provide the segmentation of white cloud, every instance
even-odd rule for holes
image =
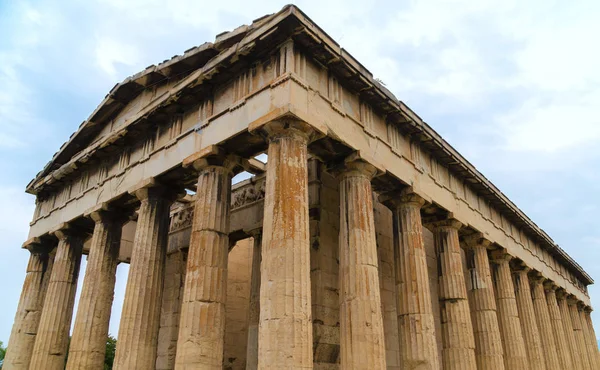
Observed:
[[[98,65],[111,79],[116,80],[118,79],[117,68],[120,64],[129,67],[136,67],[140,68],[140,53],[135,45],[128,44],[116,39],[111,39],[104,37],[99,37],[96,42],[95,53]]]

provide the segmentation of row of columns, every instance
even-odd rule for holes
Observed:
[[[393,212],[396,291],[401,368],[409,369],[506,369],[597,369],[600,364],[589,312],[537,275],[531,282],[528,268],[511,263],[511,257],[499,249],[489,253],[490,243],[478,233],[463,239],[469,274],[465,279],[459,234],[463,224],[451,218],[431,222],[437,257],[443,355],[439,359],[422,227],[421,209],[426,201],[407,191],[383,198]],[[255,129],[269,141],[263,231],[256,231],[253,260],[247,360],[248,369],[311,369],[313,365],[308,197],[307,145],[319,132],[303,122],[282,119]],[[222,369],[223,357],[231,179],[242,166],[242,159],[211,146],[184,162],[184,166],[193,167],[199,174],[181,310],[175,369]],[[339,289],[340,297],[340,364],[343,369],[386,369],[386,363],[371,182],[378,169],[357,156],[350,156],[338,171],[340,182]],[[4,368],[63,370],[84,237],[65,226],[54,232],[60,241],[54,255],[31,244],[31,258]],[[114,369],[154,369],[165,264],[170,203],[176,198],[173,191],[150,181],[132,192],[141,201],[118,339]],[[95,224],[80,303],[75,322],[67,369],[102,369],[113,295],[121,228],[126,217],[105,207],[89,212]]]

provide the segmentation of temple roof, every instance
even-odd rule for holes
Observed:
[[[73,171],[98,149],[110,145],[114,138],[108,137],[92,142],[106,124],[147,88],[163,81],[173,79],[180,80],[160,102],[144,110],[126,123],[124,130],[133,125],[151,111],[172,101],[185,89],[193,89],[226,70],[236,60],[263,47],[262,40],[269,38],[280,40],[292,37],[316,60],[324,65],[346,82],[349,87],[358,92],[387,116],[389,120],[420,141],[424,148],[430,151],[453,171],[460,175],[471,186],[517,225],[525,230],[574,272],[585,285],[593,283],[592,278],[541,229],[470,163],[414,112],[380,83],[373,78],[372,74],[296,7],[288,4],[277,13],[264,16],[255,20],[249,25],[243,25],[231,31],[217,35],[214,42],[202,44],[157,65],[152,65],[116,84],[99,105],[62,146],[49,162],[27,186],[27,192],[34,194]]]

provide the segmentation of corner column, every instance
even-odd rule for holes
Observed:
[[[472,324],[467,294],[458,232],[462,225],[459,221],[452,219],[433,223],[434,241],[438,258],[439,292],[442,325],[443,347],[443,356],[442,367],[446,370],[457,370],[476,369],[475,344]]]
[[[479,233],[465,238],[465,244],[468,248],[467,253],[467,267],[469,271],[470,279],[468,286],[468,291],[473,323],[477,366],[478,370],[500,370],[505,369],[502,343],[497,314],[497,309],[488,256],[488,247],[492,244]]]
[[[210,146],[200,152],[186,159],[183,163],[184,167],[192,167],[199,172],[193,218],[179,328],[178,345],[176,356],[175,369],[222,369],[225,328],[225,304],[227,296],[227,268],[229,248],[229,233],[231,190],[231,184],[234,168],[239,167],[240,159],[235,156],[226,154],[222,147]]]
[[[534,311],[537,320],[538,328],[541,339],[542,348],[547,369],[556,369],[560,368],[559,365],[558,353],[555,342],[555,334],[552,327],[545,294],[543,283],[546,279],[539,274],[535,274],[532,278],[532,296]]]
[[[585,340],[578,309],[578,300],[572,296],[568,296],[567,301],[569,310],[572,324],[575,342],[579,350],[579,354],[581,358],[581,368],[584,370],[593,370],[589,358]]]
[[[120,323],[114,366],[114,370],[151,370],[155,369],[160,313],[165,267],[165,263],[169,225],[169,212],[173,197],[166,189],[160,186],[152,180],[132,192],[141,202],[139,210],[128,278]]]
[[[435,330],[435,324],[432,306],[427,263],[427,258],[424,246],[421,213],[425,200],[416,194],[408,192],[398,197],[385,201],[386,205],[392,210],[393,218],[396,299],[400,361],[400,369],[420,369],[437,370],[440,366]]]
[[[311,309],[310,255],[308,196],[307,145],[315,133],[309,125],[303,122],[291,119],[280,119],[254,128],[250,127],[250,131],[261,131],[267,138],[269,143],[264,208],[261,272],[258,369],[313,369],[313,343]]]
[[[28,370],[37,334],[43,307],[54,261],[54,254],[50,253],[51,248],[42,245],[38,238],[34,238],[24,244],[24,248],[28,248],[30,255],[26,275],[13,325],[3,366],[4,370]]]
[[[54,234],[59,240],[53,267],[36,340],[30,365],[30,369],[59,370],[64,370],[69,340],[69,334],[73,313],[74,304],[83,246],[83,236],[72,229],[64,223]]]
[[[591,314],[592,308],[590,307],[585,307],[583,314],[582,325],[588,326],[587,327],[589,342],[589,349],[590,347],[589,355],[592,357],[596,367],[594,368],[600,368],[600,354],[598,348],[597,342],[597,338],[595,332],[591,318]]]
[[[504,249],[499,249],[492,252],[493,280],[495,284],[496,298],[498,313],[498,318],[504,353],[504,362],[507,370],[525,370],[529,369],[529,365],[522,332],[519,314],[516,301],[515,292],[512,276],[509,264],[512,258]]]
[[[258,337],[260,310],[260,283],[262,251],[262,229],[258,228],[249,232],[253,239],[253,253],[252,262],[250,295],[249,308],[248,331],[246,365],[246,370],[256,370],[258,367]]]
[[[578,305],[578,309],[585,343],[589,362],[592,369],[598,369],[599,365],[597,361],[597,354],[598,344],[596,339],[591,337],[585,316],[586,316],[586,307],[581,301]]]
[[[564,328],[565,336],[569,345],[572,360],[574,369],[578,370],[583,369],[582,359],[579,346],[577,344],[574,331],[569,307],[567,301],[567,294],[565,290],[559,289],[556,294],[562,320]]]
[[[340,368],[345,369],[386,369],[386,364],[383,322],[381,307],[378,260],[373,210],[371,180],[377,171],[375,167],[357,158],[346,159],[345,167],[340,176],[340,227],[339,240],[340,318],[340,341],[341,359]]]
[[[545,370],[546,368],[542,349],[541,340],[535,314],[531,293],[531,289],[528,276],[529,268],[524,266],[514,266],[513,275],[515,286],[515,292],[523,336],[529,362],[529,366],[531,370]]]
[[[557,286],[549,281],[544,284],[546,295],[546,301],[555,341],[560,366],[557,368],[566,369],[573,369],[573,362],[571,356],[571,350],[568,343],[568,339],[566,335],[563,322],[558,305],[556,294]]]

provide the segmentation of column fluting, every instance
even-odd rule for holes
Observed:
[[[546,301],[553,331],[560,365],[561,369],[573,369],[573,362],[571,356],[571,350],[567,341],[568,340],[566,335],[563,322],[557,300],[556,293],[557,286],[549,281],[544,284],[546,295]]]
[[[453,219],[432,223],[436,251],[438,258],[439,295],[442,325],[443,348],[442,355],[442,367],[446,370],[457,370],[476,369],[475,344],[469,304],[467,294],[458,232],[463,224]]]
[[[141,203],[139,210],[135,235],[133,243],[131,260],[120,324],[114,366],[114,370],[151,370],[155,368],[157,349],[160,313],[165,267],[165,263],[169,225],[169,212],[173,197],[165,188],[151,184],[133,192]]]
[[[581,368],[584,370],[593,370],[590,361],[588,357],[588,353],[585,340],[578,309],[578,300],[573,296],[569,296],[567,299],[568,306],[572,324],[575,342],[579,350],[579,355],[581,359]]]
[[[506,370],[526,370],[530,367],[526,352],[516,300],[514,285],[510,268],[510,260],[513,258],[503,250],[499,249],[492,252],[493,280],[495,284],[496,298],[500,331],[504,350],[504,359]]]
[[[122,228],[125,218],[120,215],[102,210],[96,210],[89,215],[95,222],[93,234],[87,261],[87,265],[72,336],[66,370],[94,370],[103,368],[104,364],[109,325],[114,294]]]
[[[26,275],[22,290],[3,365],[4,370],[28,370],[37,334],[44,303],[54,261],[54,253],[50,253],[50,248],[42,245],[38,240],[33,243],[29,243],[26,247],[30,252],[30,256],[26,271]]]
[[[591,316],[591,311],[592,311],[591,307],[586,307],[584,314],[584,319],[583,323],[588,326],[588,334],[590,338],[590,343],[593,345],[590,352],[595,358],[596,368],[600,368],[600,354],[597,343],[597,339],[592,321]]]
[[[279,121],[272,121],[261,127],[266,134],[269,143],[264,208],[260,295],[259,347],[258,369],[313,369],[313,341],[311,311],[310,246],[308,200],[307,146],[313,130],[306,124],[299,121],[283,119]]]
[[[565,290],[559,289],[556,294],[559,308],[564,328],[565,336],[567,338],[567,342],[569,346],[574,369],[578,370],[583,369],[582,358],[580,353],[580,349],[576,342],[574,330],[569,307],[567,301],[567,294]]]
[[[64,370],[69,340],[69,334],[73,313],[74,304],[83,246],[83,235],[74,232],[65,225],[60,229],[54,233],[59,240],[51,276],[41,317],[37,336],[30,365],[30,369],[59,370]]]
[[[515,266],[513,273],[515,288],[515,292],[524,341],[529,361],[529,368],[532,370],[545,370],[546,368],[539,330],[538,327],[531,294],[531,289],[528,276],[529,268],[522,266]]]
[[[492,280],[488,252],[488,248],[491,243],[480,235],[476,234],[465,238],[465,244],[467,248],[467,266],[469,273],[469,279],[467,285],[473,325],[477,366],[478,370],[505,370],[502,342],[498,320],[496,300]]]
[[[534,311],[537,321],[545,363],[547,369],[559,369],[559,361],[555,338],[555,334],[552,327],[543,284],[546,279],[539,274],[531,277],[532,296]]]
[[[240,162],[239,156],[227,155],[222,148],[211,146],[183,162],[185,167],[192,166],[199,172],[198,178],[190,243],[188,253],[186,274],[181,311],[175,369],[222,369],[225,328],[225,306],[227,295],[227,270],[229,247],[229,228],[230,218],[231,184],[234,169]]]
[[[346,163],[340,177],[340,226],[339,239],[340,323],[341,369],[386,369],[386,357],[380,290],[378,261],[372,199],[371,179],[376,173],[375,167],[360,160],[354,160]]]
[[[579,315],[581,323],[584,339],[586,344],[586,348],[589,362],[592,369],[599,369],[600,367],[597,361],[597,356],[598,344],[596,339],[592,338],[586,319],[585,305],[581,302],[578,306]]]
[[[421,213],[425,200],[416,194],[408,193],[389,199],[386,203],[392,211],[393,219],[396,298],[400,360],[400,367],[404,369],[424,369],[437,370],[440,366],[436,337],[434,316],[432,307],[426,251],[424,246]]]

